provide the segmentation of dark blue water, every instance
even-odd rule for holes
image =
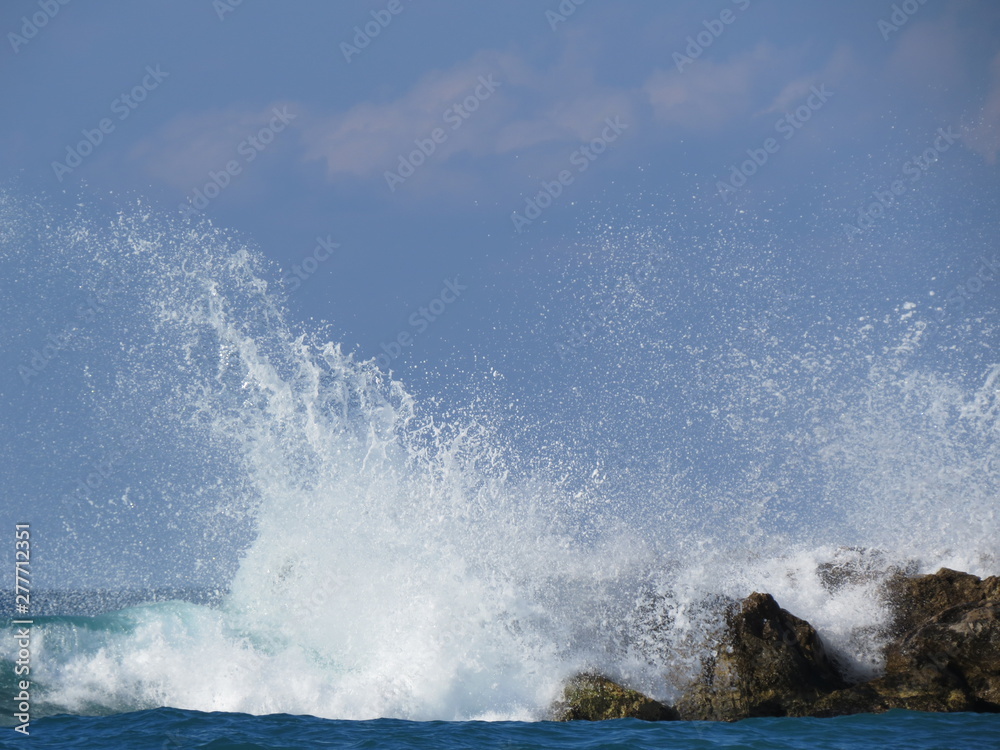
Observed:
[[[63,748],[77,750],[116,748],[178,750],[183,748],[240,749],[333,748],[403,748],[422,750],[567,748],[580,749],[725,748],[755,750],[855,750],[859,748],[881,748],[885,750],[967,750],[1000,748],[1000,715],[940,714],[894,711],[881,715],[861,715],[828,719],[759,718],[735,723],[678,722],[648,723],[635,720],[560,723],[544,722],[412,722],[386,719],[370,721],[336,721],[304,716],[274,715],[261,717],[232,713],[209,713],[165,708],[103,717],[61,716],[44,718],[32,724],[28,739],[7,728],[0,730],[0,748]]]

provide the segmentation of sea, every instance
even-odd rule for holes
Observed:
[[[131,748],[138,750],[179,750],[186,748],[241,750],[304,748],[377,748],[419,750],[577,750],[727,749],[732,750],[849,750],[872,747],[887,750],[985,750],[1000,747],[1000,718],[991,714],[932,714],[895,710],[879,716],[869,714],[828,719],[755,718],[733,723],[685,722],[645,722],[628,718],[603,722],[541,722],[411,721],[392,719],[349,721],[283,714],[257,715],[160,708],[102,717],[63,715],[40,720],[29,738],[14,737],[7,729],[0,738],[0,748],[96,749]]]
[[[647,225],[591,235],[589,257],[571,259],[535,291],[539,314],[522,330],[512,315],[504,341],[471,342],[490,355],[474,372],[430,368],[411,384],[393,376],[374,355],[345,347],[334,324],[297,320],[279,272],[247,238],[206,221],[192,223],[138,201],[62,203],[0,189],[4,373],[3,479],[13,561],[15,523],[30,532],[30,605],[18,611],[13,588],[0,594],[0,748],[1000,748],[1000,716],[900,712],[822,719],[756,718],[734,723],[549,722],[567,678],[597,671],[665,702],[676,701],[714,647],[727,606],[755,591],[767,591],[788,611],[811,622],[847,676],[860,681],[878,675],[892,613],[883,592],[888,577],[952,568],[983,576],[1000,573],[1000,377],[995,316],[944,316],[903,296],[860,316],[791,290],[759,251],[766,284],[746,287],[748,245],[737,248],[742,270],[729,278],[693,273],[706,250],[683,251]],[[19,632],[30,628],[29,722],[20,718]],[[721,302],[703,284],[731,291]]]

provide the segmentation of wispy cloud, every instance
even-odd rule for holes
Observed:
[[[242,158],[237,151],[240,143],[261,130],[272,117],[277,103],[253,110],[233,107],[202,112],[180,114],[137,143],[130,151],[130,159],[143,163],[148,174],[170,186],[185,190],[204,182],[207,171],[222,169],[228,161]]]
[[[363,102],[342,113],[312,118],[304,129],[307,159],[324,161],[331,180],[347,174],[366,179],[380,175],[394,166],[400,154],[413,150],[415,139],[424,139],[435,128],[443,127],[449,136],[428,162],[439,170],[457,155],[487,156],[506,154],[546,143],[576,142],[593,137],[592,129],[606,117],[633,111],[635,95],[613,89],[597,87],[578,69],[571,71],[559,64],[548,70],[537,70],[513,53],[483,52],[451,69],[427,74],[402,96],[382,103]],[[497,91],[457,126],[454,117],[445,118],[479,87],[481,76],[497,82]]]
[[[968,55],[963,51],[968,40],[951,14],[939,19],[915,19],[901,31],[885,70],[885,81],[892,86],[903,86],[913,91],[918,91],[923,98],[946,99],[954,96],[964,89],[968,76]]]
[[[660,123],[697,131],[714,131],[760,108],[761,82],[773,77],[773,71],[779,67],[784,55],[768,44],[760,44],[746,54],[720,64],[704,57],[683,71],[672,69],[656,71],[648,78],[643,87],[656,119]]]
[[[822,54],[804,40],[782,48],[751,32],[730,35],[725,59],[718,59],[714,49],[678,71],[661,49],[648,56],[660,69],[636,65],[610,76],[619,52],[602,37],[601,18],[581,16],[576,25],[546,39],[558,46],[548,50],[484,49],[446,68],[428,71],[390,96],[370,94],[332,109],[313,101],[289,104],[299,114],[294,134],[284,137],[282,148],[293,146],[311,171],[319,164],[331,184],[363,184],[382,191],[387,173],[438,127],[447,134],[420,168],[418,191],[408,187],[401,195],[417,199],[431,195],[484,195],[486,185],[503,183],[546,175],[561,166],[572,149],[594,137],[605,118],[619,117],[630,125],[629,138],[617,152],[619,160],[644,149],[655,155],[687,132],[720,139],[742,134],[758,118],[770,118],[798,105],[814,86],[827,85],[851,95],[852,106],[828,115],[838,128],[819,131],[824,137],[863,138],[865,129],[885,115],[885,88],[898,93],[899,112],[921,105],[925,96],[940,97],[935,109],[959,114],[957,101],[966,106],[977,82],[982,92],[982,72],[973,65],[967,24],[945,13],[946,18],[915,17],[885,47],[842,44]],[[271,106],[236,107],[178,115],[138,143],[129,154],[152,176],[184,191],[233,158],[236,145],[266,122]],[[1000,151],[1000,62],[993,60],[992,84],[964,139],[967,146],[994,163]],[[445,118],[473,94],[484,78],[496,82],[495,91],[459,121]],[[796,148],[811,148],[811,142],[803,138]]]
[[[860,69],[855,60],[854,54],[849,46],[841,45],[833,53],[821,70],[800,75],[784,85],[776,97],[760,114],[782,113],[799,104],[808,96],[814,86],[830,85],[838,87],[845,78],[858,74]]]

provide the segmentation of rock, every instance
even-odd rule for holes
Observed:
[[[818,701],[814,709],[816,716],[828,716],[862,712],[879,712],[897,708],[924,711],[953,712],[963,711],[1000,712],[1000,579],[993,577],[982,580],[975,576],[943,568],[935,574],[895,580],[890,587],[890,597],[896,608],[895,639],[886,646],[885,675],[873,681],[835,692]]]
[[[930,692],[941,683],[966,693],[973,706],[970,710],[1000,712],[1000,598],[989,601],[975,601],[946,609],[910,633],[900,642],[894,643],[887,650],[886,677],[906,676],[909,685]]]
[[[591,674],[582,674],[572,679],[564,689],[563,700],[553,708],[553,719],[559,721],[585,720],[590,721],[624,718],[633,718],[649,721],[666,721],[679,719],[675,710],[636,691],[625,687],[603,676]]]
[[[887,583],[887,596],[896,614],[889,632],[884,675],[860,685],[847,685],[811,625],[781,608],[769,594],[754,593],[741,602],[729,603],[724,625],[711,657],[704,661],[701,678],[686,691],[675,710],[599,675],[580,675],[567,685],[563,700],[555,709],[558,720],[634,717],[649,720],[733,720],[761,716],[830,716],[901,709],[941,712],[1000,712],[1000,577],[983,578],[943,568],[933,575],[907,576],[900,570]],[[829,590],[877,579],[872,572],[880,558],[863,550],[849,550],[833,564],[817,571]]]
[[[975,707],[967,693],[954,687],[948,680],[934,684],[932,680],[925,680],[922,688],[916,688],[909,676],[898,675],[876,679],[869,682],[833,692],[819,699],[812,707],[809,716],[828,717],[864,713],[880,713],[894,709],[904,709],[929,712],[955,712],[974,711]]]
[[[895,623],[892,634],[896,637],[903,637],[915,628],[944,610],[966,603],[1000,600],[1000,577],[991,577],[984,580],[970,574],[943,568],[934,574],[911,577],[897,576],[888,583],[888,598],[895,610]]]
[[[722,640],[713,656],[705,664],[701,681],[683,697],[678,707],[681,718],[689,720],[735,720],[758,716],[801,716],[809,714],[812,704],[823,695],[846,686],[811,625],[782,609],[769,594],[753,593],[737,607],[729,611]]]

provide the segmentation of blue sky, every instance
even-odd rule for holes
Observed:
[[[724,205],[717,186],[771,136],[780,148],[729,201],[751,211],[787,204],[825,230],[856,220],[857,210],[897,178],[907,160],[932,146],[938,127],[969,127],[929,177],[940,182],[958,170],[974,192],[995,188],[1000,103],[999,10],[988,2],[925,2],[892,31],[893,3],[847,2],[582,3],[561,22],[558,2],[412,3],[400,0],[398,15],[348,62],[342,49],[387,3],[245,2],[233,8],[195,0],[169,3],[66,3],[31,40],[11,41],[40,7],[37,2],[7,2],[1,19],[7,42],[1,64],[4,99],[12,104],[0,140],[6,171],[44,189],[142,195],[170,209],[189,199],[234,159],[242,170],[203,213],[217,223],[241,229],[286,271],[312,254],[320,236],[341,245],[292,300],[304,315],[335,321],[350,341],[373,353],[422,300],[434,297],[444,279],[460,274],[484,287],[516,285],[530,253],[582,227],[581,205],[627,199],[639,191],[655,190],[663,197],[697,195],[714,209]],[[572,170],[574,181],[540,218],[517,234],[509,217],[563,170]],[[410,178],[390,191],[385,175],[438,127],[447,137]],[[115,128],[80,166],[58,179],[53,165],[106,117]],[[582,174],[571,161],[573,152],[601,134],[609,117],[628,127]],[[807,103],[814,85],[832,93],[793,130],[776,131],[777,120]],[[455,129],[447,113],[481,88],[480,76],[490,76],[498,85]],[[295,117],[260,152],[244,143],[268,124],[276,107]],[[119,98],[144,82],[154,85],[127,113]],[[727,12],[730,21],[716,38],[710,31]],[[678,66],[676,56],[702,49],[700,56]]]
[[[995,313],[1000,284],[977,284],[977,295],[954,296],[997,250],[1000,135],[1000,5],[976,0],[625,2],[530,0],[484,2],[381,0],[370,2],[175,0],[168,2],[9,0],[0,11],[0,96],[7,106],[0,122],[0,159],[11,184],[70,207],[81,200],[149,202],[159,210],[237,230],[272,262],[271,281],[283,280],[295,319],[328,322],[332,335],[363,358],[381,356],[420,393],[467,394],[488,380],[494,397],[573,413],[565,393],[593,384],[588,414],[618,387],[614,367],[625,365],[652,379],[645,353],[700,331],[729,332],[780,307],[778,334],[792,339],[819,321],[885,315],[912,301],[929,319],[952,294],[963,316]],[[633,289],[623,313],[621,296],[653,245],[670,256],[656,272],[670,277],[648,304]],[[620,323],[615,344],[591,346],[584,340],[610,316]],[[24,406],[14,381],[6,393]]]

